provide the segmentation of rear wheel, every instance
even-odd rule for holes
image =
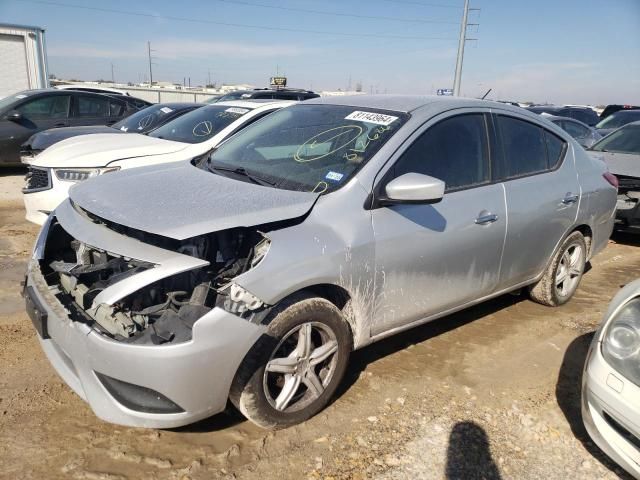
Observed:
[[[567,302],[574,295],[584,272],[587,250],[584,236],[579,232],[573,232],[564,241],[551,262],[542,278],[530,288],[530,295],[533,300],[546,306],[558,306]]]
[[[292,299],[277,308],[268,326],[267,335],[257,342],[245,358],[236,375],[230,393],[231,402],[251,421],[265,428],[281,428],[307,420],[327,405],[344,375],[352,345],[350,330],[340,311],[330,302],[322,298],[301,296]]]

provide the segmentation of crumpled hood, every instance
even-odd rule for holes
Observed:
[[[39,132],[31,136],[22,146],[23,148],[30,149],[34,151],[41,151],[65,139],[77,136],[90,134],[103,133],[121,133],[120,131],[105,125],[96,126],[84,126],[55,128]]]
[[[640,155],[620,153],[595,151],[589,151],[588,153],[593,157],[604,161],[607,165],[611,173],[618,175],[636,177],[640,178]]]
[[[187,161],[137,168],[101,176],[78,184],[70,189],[70,200],[83,209],[99,217],[131,228],[180,240],[208,233],[236,227],[246,227],[301,217],[310,211],[319,195],[315,193],[299,192],[272,188],[229,178],[194,167]]]
[[[171,141],[134,133],[124,135],[116,132],[77,136],[60,141],[44,151],[37,157],[32,165],[55,168],[64,167],[103,167],[114,161],[122,159],[173,153],[187,148],[191,144]]]

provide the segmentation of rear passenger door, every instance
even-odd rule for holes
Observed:
[[[496,135],[496,143],[493,168],[497,179],[503,182],[507,203],[508,227],[502,264],[500,289],[532,280],[545,269],[558,244],[575,222],[580,201],[581,190],[579,185],[572,151],[564,140],[549,130],[524,118],[498,113],[493,116]]]
[[[445,194],[440,202],[432,204],[395,204],[374,208],[371,212],[376,245],[376,281],[380,287],[372,330],[373,335],[423,319],[493,293],[498,283],[501,257],[507,222],[503,186],[491,182],[487,123],[490,114],[472,111],[468,113],[446,114],[427,123],[410,138],[406,149],[391,160],[393,164],[383,175],[376,187],[377,196],[389,181],[409,172],[425,174],[443,180],[446,185]]]

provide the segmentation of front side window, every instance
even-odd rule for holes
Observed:
[[[524,176],[545,171],[548,167],[544,131],[540,126],[516,118],[499,115],[497,120],[502,146],[503,159],[500,177],[506,179]]]
[[[470,187],[476,185],[483,184],[489,181],[488,145],[485,118],[484,114],[464,114],[444,120],[432,126],[416,140],[402,155],[394,167],[393,175],[397,177],[406,173],[418,173],[431,176],[445,182],[447,191]]]
[[[244,172],[244,178],[261,178],[265,184],[278,188],[308,192],[329,193],[343,186],[398,130],[409,116],[393,111],[333,105],[307,105],[299,104],[277,111],[236,134],[215,150],[203,167],[222,175],[232,172]]]
[[[148,135],[149,136],[191,144],[201,143],[211,138],[235,121],[252,110],[245,108],[235,107],[213,104],[192,111],[169,122],[159,127]]]
[[[103,118],[109,116],[109,102],[108,98],[104,98],[84,96],[77,96],[77,111],[79,117],[86,117]]]
[[[66,95],[51,95],[53,96],[40,97],[23,104],[15,109],[26,118],[33,119],[54,119],[67,118],[68,116],[70,100],[70,96]]]

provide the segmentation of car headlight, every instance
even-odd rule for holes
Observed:
[[[80,182],[99,175],[120,170],[120,167],[110,167],[106,168],[84,168],[62,169],[54,169],[57,178],[62,181],[75,182]]]
[[[625,304],[615,315],[606,328],[602,344],[602,353],[607,362],[624,376],[635,384],[640,386],[640,297],[636,297]]]

